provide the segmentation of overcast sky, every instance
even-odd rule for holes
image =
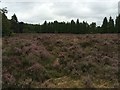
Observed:
[[[63,21],[67,22],[68,20],[70,22],[72,19],[76,21],[78,19],[79,19],[81,23],[84,19],[84,21],[88,21],[89,23],[94,22],[98,23],[97,24],[97,25],[101,25],[102,22],[104,17],[108,17],[108,19],[110,15],[111,16],[115,19],[115,18],[118,14],[118,1],[120,0],[58,0],[60,1],[56,0],[19,0],[21,1],[15,0],[1,0],[0,7],[0,8],[5,7],[7,7],[8,11],[8,15],[7,13],[9,20],[14,13],[17,15],[19,21],[22,21],[27,23],[42,24],[45,20],[49,21],[53,21],[55,20],[59,21]]]

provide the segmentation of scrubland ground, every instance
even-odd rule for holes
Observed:
[[[2,54],[3,72],[2,70],[3,77],[2,75],[3,81],[3,88],[7,87],[32,88],[87,88],[91,87],[94,88],[110,88],[117,87],[119,86],[118,79],[118,54],[119,56],[118,49],[120,41],[118,34],[82,34],[84,35],[78,34],[17,34],[11,37],[4,37],[2,40]]]

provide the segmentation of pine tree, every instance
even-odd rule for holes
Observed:
[[[23,33],[24,23],[23,22],[19,22],[19,32],[22,33]]]
[[[93,21],[90,25],[89,32],[87,33],[97,33],[96,27],[96,23],[94,22]]]
[[[120,14],[116,19],[115,29],[117,33],[120,33]]]
[[[102,28],[102,33],[108,33],[108,21],[106,16],[103,21]]]
[[[80,33],[80,23],[78,18],[76,22],[76,28],[75,26],[76,30],[76,33]]]
[[[11,19],[11,29],[12,29],[14,33],[19,33],[19,29],[17,16],[14,14]]]
[[[75,24],[74,20],[71,20],[71,25],[70,29],[72,33],[75,33]]]
[[[0,13],[2,17],[2,36],[10,36],[12,32],[10,29],[10,22],[7,17],[6,14],[8,12],[6,8],[2,8],[4,9],[0,9]]]
[[[111,16],[109,19],[108,27],[109,33],[114,33],[115,31],[114,25],[114,21]]]
[[[12,20],[17,23],[18,23],[18,20],[16,15],[15,14],[12,16]]]
[[[46,33],[47,31],[47,21],[45,21],[42,26],[42,32]]]

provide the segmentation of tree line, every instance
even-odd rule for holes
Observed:
[[[102,33],[100,34],[105,33],[120,33],[120,15],[116,17],[115,21],[114,21],[111,16],[108,20],[106,16],[103,20],[103,22],[101,26],[97,26],[95,22],[93,22],[90,24],[89,25],[86,21],[80,22],[78,18],[76,21],[72,20],[70,21],[72,22],[58,22],[57,20],[53,22],[49,22],[45,21],[42,25],[38,24],[30,24],[22,22],[19,22],[16,15],[15,14],[10,18],[12,19],[8,19],[6,15],[7,11],[4,7],[3,9],[0,9],[0,13],[2,16],[2,35],[5,36],[7,35],[8,36],[12,35],[14,33],[66,33],[83,34],[91,34]]]

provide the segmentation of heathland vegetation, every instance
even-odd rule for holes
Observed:
[[[89,24],[84,21],[80,23],[78,18],[77,21],[72,20],[68,23],[55,21],[53,22],[48,22],[46,21],[42,24],[30,24],[18,21],[17,16],[14,14],[9,20],[6,15],[7,10],[4,8],[0,10],[0,14],[2,15],[2,37],[3,35],[2,42],[2,87],[5,88],[115,88],[119,87],[120,76],[119,65],[119,54],[120,40],[119,36],[120,30],[120,16],[117,16],[114,21],[110,16],[109,20],[105,17],[101,26],[97,26],[95,22]]]
[[[120,74],[119,69],[119,56],[118,58],[119,53],[120,39],[117,34],[83,34],[85,35],[79,34],[32,34],[28,33],[26,34],[18,34],[14,35],[11,37],[4,37],[3,40],[2,54],[3,70],[3,88],[9,88],[7,87],[18,88],[71,88],[117,88],[119,85],[119,78]]]

